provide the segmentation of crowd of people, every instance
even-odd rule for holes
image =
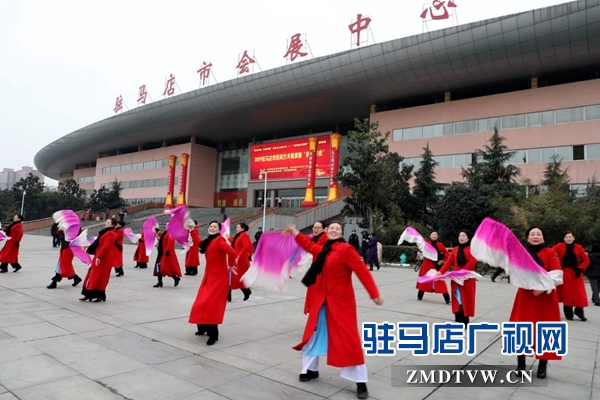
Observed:
[[[340,368],[340,377],[356,383],[357,398],[368,398],[368,375],[358,328],[357,307],[351,276],[355,273],[376,305],[384,304],[372,273],[374,267],[381,269],[377,235],[363,231],[361,240],[354,229],[347,243],[344,239],[343,223],[337,220],[327,224],[317,220],[312,227],[312,235],[304,235],[293,224],[281,231],[281,235],[293,235],[298,245],[312,256],[312,261],[301,282],[307,287],[303,313],[308,315],[302,340],[292,348],[302,352],[302,368],[298,379],[304,383],[319,377],[319,357],[326,356],[328,365]],[[207,345],[213,346],[219,339],[219,326],[223,323],[227,304],[232,298],[232,291],[240,289],[247,301],[253,291],[240,279],[250,268],[254,247],[248,232],[249,226],[243,222],[237,223],[235,236],[221,234],[222,223],[212,220],[207,227],[207,237],[202,239],[195,220],[185,227],[189,232],[189,246],[185,258],[185,275],[197,276],[201,253],[205,256],[204,272],[196,298],[192,305],[188,322],[196,326],[196,335],[208,337]],[[536,263],[547,271],[563,270],[563,282],[550,292],[518,289],[510,315],[510,322],[561,321],[559,303],[563,303],[563,313],[570,322],[576,317],[585,322],[584,309],[588,304],[583,275],[589,277],[594,305],[600,306],[600,246],[594,244],[589,254],[577,243],[573,232],[566,232],[561,243],[549,248],[542,227],[533,226],[526,233],[526,249]],[[63,277],[73,281],[73,287],[82,282],[82,301],[105,302],[107,288],[113,268],[117,277],[123,276],[123,230],[126,221],[112,217],[106,220],[103,228],[90,246],[85,249],[93,258],[85,277],[80,279],[73,266],[74,252],[58,227],[52,231],[61,239],[59,261],[49,289],[54,289]],[[461,285],[451,280],[450,289],[444,280],[416,284],[418,301],[422,301],[425,293],[441,294],[445,303],[450,304],[456,321],[466,328],[476,312],[476,279],[468,279]],[[419,272],[421,278],[433,270],[438,276],[450,271],[475,270],[477,262],[470,250],[471,234],[465,230],[458,233],[458,245],[450,251],[439,241],[437,232],[430,232],[429,243],[438,252],[437,261],[425,258]],[[175,248],[175,241],[167,229],[168,223],[164,230],[154,228],[156,253],[152,275],[158,278],[154,288],[163,288],[163,277],[170,277],[178,287],[182,274]],[[0,272],[7,272],[9,263],[16,273],[22,268],[18,261],[19,245],[23,236],[22,215],[15,215],[12,224],[5,228],[7,239],[0,253]],[[149,260],[144,238],[140,237],[134,254],[135,268],[147,269]],[[560,360],[559,356],[549,353],[534,356],[539,360],[537,375],[541,380],[545,377],[548,360]],[[517,356],[517,372],[526,369],[526,356]],[[262,233],[260,228],[255,237],[257,243]]]

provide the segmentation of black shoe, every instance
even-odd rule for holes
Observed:
[[[573,321],[573,317],[566,317],[567,320],[572,321]]]
[[[243,301],[247,301],[252,293],[250,289],[248,288],[242,290],[244,294],[244,298]]]
[[[546,372],[548,360],[540,360],[536,376],[540,379],[545,379],[546,377]]]
[[[495,279],[492,275],[491,280],[491,281],[495,283]]]
[[[47,286],[48,289],[52,289],[57,288],[57,282],[54,280],[53,279],[51,284]]]
[[[302,382],[307,382],[311,380],[319,377],[319,373],[320,372],[316,371],[307,370],[307,373],[299,375],[299,380]]]
[[[82,282],[82,280],[79,276],[75,275],[76,276],[72,279],[74,279],[74,283],[71,285],[74,287],[78,285],[78,284]]]
[[[526,357],[524,356],[517,356],[518,361],[518,365],[516,370],[517,374],[517,376],[522,376],[524,370],[525,372],[526,368]]]
[[[18,265],[15,267],[14,268],[13,272],[15,273],[19,271],[22,267],[19,265]]]
[[[201,325],[197,325],[197,327],[198,331],[194,334],[200,336],[201,336],[208,332],[206,327]]]
[[[208,342],[207,340],[207,345],[210,346],[214,345],[218,340],[218,337],[209,337]]]
[[[357,383],[357,397],[360,399],[365,399],[369,396],[367,388],[366,383],[362,382],[358,382],[360,383]]]
[[[228,302],[231,302],[232,300],[231,293],[231,289],[229,289],[228,296]]]
[[[85,297],[83,298],[78,299],[81,301],[90,301],[90,303],[93,299],[92,298]]]
[[[156,288],[162,287],[163,287],[163,286],[162,282],[159,282],[155,285],[152,286]]]
[[[180,281],[180,278],[176,276],[173,277],[173,278],[175,282],[174,283],[174,287],[177,287]]]
[[[106,297],[101,297],[103,298],[98,298],[92,302],[104,302],[106,301]]]

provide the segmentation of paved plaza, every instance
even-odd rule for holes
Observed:
[[[196,327],[187,322],[202,276],[184,277],[176,289],[171,278],[164,278],[164,288],[155,288],[151,269],[134,269],[132,258],[135,246],[125,245],[125,276],[117,278],[112,274],[105,303],[79,302],[81,285],[75,288],[64,278],[53,291],[46,288],[54,274],[59,252],[51,247],[51,238],[27,235],[22,240],[20,261],[24,269],[17,273],[0,274],[0,400],[79,399],[191,400],[246,399],[270,400],[356,399],[355,384],[340,378],[338,369],[327,366],[322,357],[319,378],[306,383],[299,382],[301,354],[291,348],[301,340],[306,317],[302,312],[306,290],[296,275],[290,282],[287,292],[282,294],[254,290],[249,300],[244,303],[241,291],[233,291],[233,301],[228,304],[218,343],[209,347],[206,336],[195,336]],[[569,354],[561,361],[548,363],[548,388],[505,387],[499,388],[398,388],[392,386],[391,369],[392,364],[457,364],[459,368],[467,363],[476,364],[516,366],[516,357],[501,356],[500,333],[478,334],[477,355],[415,357],[404,351],[391,357],[367,357],[370,399],[389,400],[445,399],[478,400],[491,396],[494,400],[600,399],[600,375],[596,370],[600,329],[600,306],[586,308],[587,322],[575,321],[569,323]],[[359,322],[410,321],[442,322],[454,320],[450,307],[444,303],[441,295],[426,294],[422,302],[416,299],[415,272],[411,269],[385,266],[373,273],[385,305],[377,307],[355,277]],[[476,322],[502,322],[508,320],[516,288],[505,282],[492,283],[487,275],[477,286]],[[83,278],[87,269],[76,260],[76,271]],[[529,357],[527,367],[537,370],[537,363]]]

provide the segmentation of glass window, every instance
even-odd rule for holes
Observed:
[[[433,126],[427,126],[423,127],[423,138],[429,138],[433,137]]]
[[[568,109],[563,109],[561,110],[556,110],[556,123],[568,123],[570,118],[570,110]]]
[[[584,146],[582,145],[576,145],[578,146],[573,146],[573,160],[584,160],[585,158]]]
[[[516,150],[513,155],[509,161],[510,164],[522,164],[527,162],[526,155],[527,155],[526,150]]]
[[[453,135],[454,133],[454,124],[452,123],[445,123],[447,124],[443,124],[443,135]]]
[[[574,122],[583,121],[583,114],[584,108],[582,107],[578,107],[580,108],[572,108],[570,111],[570,122]]]
[[[485,132],[489,130],[489,120],[487,119],[481,119],[477,121],[477,132]]]
[[[443,124],[433,125],[433,137],[439,137],[443,136]]]
[[[454,133],[457,134],[461,134],[465,133],[465,122],[455,122],[454,125]]]
[[[469,133],[476,132],[476,122],[475,120],[465,121],[465,133]]]
[[[442,157],[442,168],[453,168],[454,166],[454,156],[452,155],[447,155]]]
[[[393,141],[398,141],[402,140],[402,129],[397,129],[393,130]]]
[[[541,162],[541,149],[530,149],[527,151],[528,155],[528,163],[537,163]]]
[[[459,154],[454,156],[454,166],[457,167],[464,167],[468,166],[468,163],[466,163],[467,155],[465,154]]]
[[[543,148],[542,151],[542,162],[546,163],[551,161],[551,160],[555,153],[555,149],[553,148]]]
[[[415,139],[419,139],[423,137],[423,128],[421,127],[414,127],[413,129],[412,127],[413,133],[412,138]]]
[[[442,156],[434,156],[433,158],[435,162],[437,162],[438,167],[442,167],[442,161],[443,163]]]
[[[407,129],[403,129],[403,140],[408,140],[412,139],[412,128],[405,128]]]
[[[505,116],[504,118],[503,116],[501,120],[502,124],[502,129],[513,129],[514,125],[514,116]]]
[[[490,118],[489,121],[490,126],[490,130],[493,130],[494,128],[495,127],[499,129],[500,131],[501,125],[500,118]]]
[[[586,145],[586,159],[600,159],[600,144],[592,144],[590,145]]]
[[[541,124],[541,120],[539,111],[535,113],[531,113],[527,114],[527,126],[531,127],[536,126],[540,126]]]
[[[515,129],[519,128],[523,128],[527,126],[527,115],[525,114],[514,115],[514,127]]]
[[[563,147],[557,147],[556,150],[556,154],[564,161],[571,161],[572,159],[572,153],[571,155],[572,147],[570,146],[565,146]]]
[[[541,121],[542,125],[550,125],[554,124],[554,111],[546,111],[541,113]]]
[[[130,172],[131,170],[131,164],[127,164],[122,166],[121,167],[121,171],[124,172]]]
[[[586,120],[593,120],[600,119],[600,105],[597,105],[593,106],[589,106],[585,108],[586,110]]]

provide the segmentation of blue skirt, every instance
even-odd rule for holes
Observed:
[[[462,301],[460,291],[460,289],[457,285],[455,292],[455,297],[456,297],[459,304],[461,305],[463,304]]]
[[[312,344],[304,353],[305,355],[314,356],[326,356],[327,354],[328,343],[327,326],[326,314],[325,309],[325,304],[320,308],[317,325],[317,328],[314,334],[313,333],[314,340]]]

